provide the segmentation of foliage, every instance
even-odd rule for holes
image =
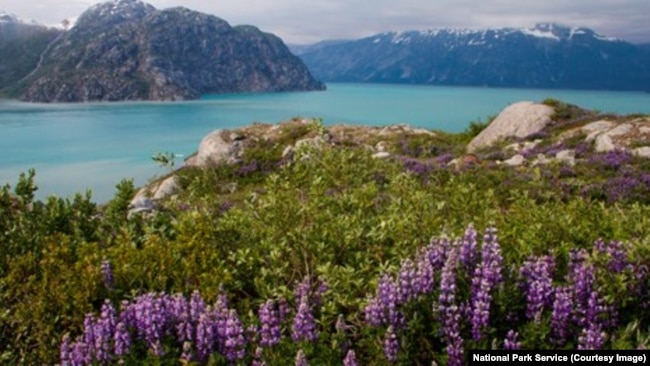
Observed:
[[[375,159],[370,151],[354,146],[299,148],[292,160],[281,156],[284,145],[261,139],[245,148],[241,163],[203,169],[184,168],[177,171],[182,189],[178,195],[159,202],[154,215],[127,217],[129,202],[136,192],[132,180],[119,182],[114,199],[101,207],[93,203],[89,193],[69,199],[52,197],[42,202],[34,201],[34,171],[20,177],[13,191],[8,185],[0,190],[0,359],[3,364],[53,364],[59,361],[61,345],[68,351],[89,328],[104,326],[111,306],[118,318],[131,306],[184,306],[182,301],[213,305],[191,314],[192,341],[189,345],[165,331],[159,343],[136,323],[123,323],[132,343],[131,351],[115,355],[115,327],[107,344],[115,361],[122,357],[127,364],[177,364],[179,359],[228,364],[227,350],[216,346],[199,357],[198,326],[219,331],[218,321],[230,321],[236,346],[232,358],[252,364],[263,327],[260,308],[271,299],[270,314],[286,304],[285,318],[279,322],[282,340],[260,352],[269,365],[289,364],[300,351],[312,364],[338,364],[352,349],[359,364],[388,364],[386,353],[399,364],[426,364],[446,362],[460,349],[500,347],[507,336],[510,346],[529,348],[574,348],[581,344],[579,327],[587,323],[571,323],[561,344],[553,304],[563,290],[576,297],[575,266],[594,272],[593,300],[618,313],[616,324],[602,321],[606,314],[597,317],[591,331],[605,330],[602,348],[633,348],[648,343],[650,315],[647,309],[650,230],[650,181],[647,160],[619,153],[597,154],[587,148],[581,163],[572,167],[556,163],[541,166],[510,168],[488,161],[448,168],[449,153],[461,151],[466,137],[441,134],[404,141],[409,148],[424,147],[418,158],[405,150],[395,159]],[[459,323],[435,321],[455,318],[454,305],[473,304],[472,291],[479,291],[490,306],[488,321],[472,331],[471,316]],[[498,256],[483,253],[481,235],[471,234],[469,223],[480,229],[498,228]],[[412,273],[425,273],[431,264],[434,285],[416,293],[401,292]],[[500,266],[501,280],[482,280],[476,266],[486,255]],[[322,130],[317,120],[280,133],[281,138],[292,141]],[[394,320],[368,318],[368,307],[374,302],[400,311]],[[377,300],[383,292],[395,290],[407,299],[398,303]],[[165,328],[182,323],[182,313],[166,313]],[[306,329],[318,331],[315,339],[293,328],[296,314]],[[442,281],[456,281],[456,293],[443,295]],[[533,303],[532,289],[540,287],[546,303]],[[426,263],[421,256],[426,252],[441,256]],[[623,179],[634,179],[633,189],[624,189]],[[465,253],[453,238],[467,241]],[[452,334],[456,326],[464,346]]]

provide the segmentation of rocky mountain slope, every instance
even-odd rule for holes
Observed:
[[[22,100],[37,102],[65,102],[133,100],[180,100],[197,98],[206,93],[253,92],[308,90],[321,90],[325,86],[314,79],[299,58],[293,55],[279,38],[250,26],[233,27],[220,18],[180,7],[162,10],[138,0],[114,0],[93,6],[80,16],[73,28],[66,32],[44,52],[42,62],[19,87]]]
[[[531,29],[519,29],[509,28],[476,30],[438,29],[423,31],[389,32],[347,42],[321,43],[312,46],[295,49],[316,77],[326,81],[353,82],[376,82],[504,87],[560,88],[583,89],[650,90],[650,57],[641,47],[619,40],[602,36],[587,28],[571,28],[553,24],[540,24]]]
[[[31,22],[27,22],[20,19],[17,16],[0,11],[0,56],[0,90],[15,84],[22,78],[35,68],[39,61],[42,51],[62,32]]]

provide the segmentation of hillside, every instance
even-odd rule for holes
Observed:
[[[326,81],[349,82],[371,82],[502,87],[586,89],[631,90],[650,90],[650,56],[640,47],[623,41],[602,36],[587,28],[571,28],[553,24],[540,24],[531,29],[500,28],[479,30],[459,29],[436,29],[421,31],[387,32],[360,39],[330,44],[323,43],[296,49],[299,55],[316,77]]]
[[[93,6],[81,15],[74,26],[62,36],[43,53],[43,59],[38,68],[17,86],[21,99],[33,102],[63,102],[141,100],[174,100],[195,99],[206,93],[261,92],[309,90],[322,90],[325,86],[314,79],[301,61],[291,53],[280,39],[251,26],[232,27],[223,19],[184,8],[157,10],[153,6],[138,0],[114,0]]]
[[[4,56],[0,60],[0,92],[7,88],[15,84],[35,68],[39,61],[41,55],[49,43],[53,41],[62,32],[37,24],[24,22],[15,16],[0,12],[0,54]]]
[[[0,359],[7,364],[69,364],[108,363],[141,364],[291,364],[296,360],[313,364],[390,365],[466,364],[470,349],[578,350],[583,349],[646,349],[650,344],[650,224],[650,116],[605,115],[553,100],[512,104],[487,124],[472,123],[464,133],[452,134],[400,125],[381,127],[324,125],[318,120],[297,119],[274,125],[260,124],[209,133],[198,145],[198,152],[177,169],[170,154],[157,154],[153,160],[170,168],[169,174],[138,190],[128,179],[118,183],[115,198],[103,206],[94,203],[90,194],[34,202],[34,172],[21,176],[14,188],[3,187],[0,194]]]

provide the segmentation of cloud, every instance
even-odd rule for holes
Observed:
[[[220,0],[150,0],[149,2],[158,8],[181,6],[219,16],[232,24],[253,24],[265,31],[271,32],[292,43],[309,43],[325,39],[356,38],[371,35],[382,31],[447,27],[481,28],[488,27],[529,27],[539,22],[555,22],[576,26],[587,26],[604,35],[622,38],[636,42],[650,42],[650,26],[646,25],[650,7],[650,0],[550,0],[533,2],[517,0],[440,0],[434,1],[412,0],[375,0],[371,2],[366,0]],[[41,0],[35,3],[11,0],[0,0],[0,9],[14,13],[24,18],[32,18],[47,24],[57,23],[67,17],[76,16],[95,2],[84,0],[62,1],[58,0]]]

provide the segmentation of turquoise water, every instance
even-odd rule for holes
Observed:
[[[511,103],[523,100],[539,101],[551,97],[586,107],[614,113],[650,113],[650,94],[627,92],[509,89],[362,84],[329,84],[326,92],[263,94],[209,95],[197,101],[168,103],[150,102],[68,104],[31,104],[8,100],[0,101],[0,184],[14,184],[20,172],[35,168],[39,199],[52,194],[65,196],[91,189],[96,201],[103,202],[112,197],[115,185],[123,178],[134,178],[137,184],[145,184],[148,179],[166,172],[154,164],[150,157],[155,153],[168,151],[187,156],[194,152],[203,136],[217,128],[232,128],[256,122],[275,123],[298,116],[323,118],[326,124],[342,123],[380,125],[407,123],[421,127],[455,132],[463,130],[469,122],[495,114]]]

